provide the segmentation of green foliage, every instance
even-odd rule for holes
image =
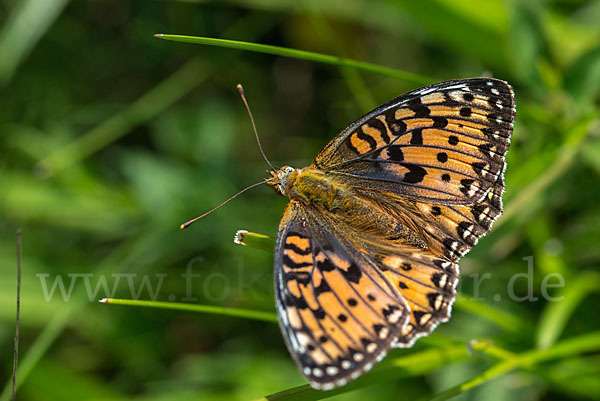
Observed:
[[[600,3],[593,1],[432,0],[426,3],[400,0],[306,1],[253,0],[148,2],[101,0],[82,2],[24,0],[3,2],[0,17],[0,148],[0,211],[2,218],[0,249],[0,371],[5,378],[11,377],[16,277],[15,231],[23,229],[23,277],[18,400],[58,399],[233,400],[399,399],[541,400],[600,399],[600,272],[600,185],[600,51]],[[286,201],[265,187],[254,189],[182,232],[178,224],[210,209],[240,189],[265,177],[265,168],[234,85],[243,82],[266,152],[275,165],[305,166],[336,132],[373,107],[425,82],[489,74],[510,81],[517,94],[517,119],[506,172],[505,213],[488,236],[461,262],[462,278],[452,319],[408,350],[395,350],[368,375],[331,393],[309,389],[288,355],[274,317],[272,254],[255,250],[272,248],[272,239],[246,232],[241,248],[231,241],[239,228],[274,236]],[[96,302],[107,296],[127,307]],[[161,37],[190,43],[154,39],[156,33],[183,35]],[[9,400],[10,384],[8,379],[0,400]],[[64,288],[52,285],[62,277]]]

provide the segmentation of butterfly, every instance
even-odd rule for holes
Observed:
[[[473,78],[441,82],[411,91],[380,106],[352,123],[323,148],[310,166],[303,168],[284,167],[271,173],[272,178],[266,182],[279,194],[290,198],[280,223],[275,247],[274,268],[276,302],[281,331],[290,352],[299,369],[314,388],[327,390],[344,385],[372,368],[393,347],[409,348],[419,337],[429,334],[440,323],[449,320],[459,273],[457,261],[471,249],[502,213],[503,175],[515,117],[515,98],[511,86],[504,81],[488,78]]]

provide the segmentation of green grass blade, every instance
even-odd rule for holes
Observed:
[[[435,82],[435,80],[425,76],[365,62],[307,51],[276,46],[231,40],[168,34],[156,34],[155,37],[167,40],[197,44],[208,45],[269,54],[288,57],[334,65],[340,67],[350,67],[373,73],[423,85]]]
[[[538,350],[525,353],[520,359],[524,365],[531,365],[553,359],[566,358],[583,353],[592,352],[596,352],[600,350],[600,331],[594,331],[575,337],[564,340],[545,350]]]
[[[587,295],[591,292],[600,290],[600,275],[595,272],[586,272],[579,276],[572,278],[568,285],[564,287],[562,292],[556,295],[559,297],[562,296],[562,300],[554,302],[549,302],[543,312],[539,322],[537,330],[536,343],[538,348],[545,349],[553,345],[560,336],[566,326],[569,318]]]
[[[274,252],[275,239],[271,237],[265,235],[247,231],[245,230],[238,230],[235,235],[234,239],[234,243],[240,245],[247,246],[267,252],[272,253]]]
[[[31,0],[26,0],[18,2],[12,2],[15,6],[4,26],[0,34],[0,85],[6,84],[12,77],[22,61],[34,47],[47,30],[61,13],[64,8],[68,3],[68,0],[47,0],[43,1]]]
[[[304,7],[317,34],[322,37],[325,43],[327,43],[329,49],[336,55],[346,57],[347,55],[344,50],[344,46],[338,39],[336,33],[331,27],[329,23],[323,16],[317,2],[306,0],[300,2]],[[339,68],[340,72],[350,91],[354,96],[362,110],[370,110],[376,107],[377,103],[373,94],[361,75],[359,70],[352,68]]]
[[[60,309],[44,327],[33,343],[28,349],[20,364],[17,380],[17,389],[26,381],[28,376],[69,323],[90,301],[74,293],[73,300]],[[128,264],[145,254],[156,245],[161,234],[152,230],[147,233],[124,242],[104,258],[95,272],[99,274],[108,274],[122,271]],[[10,382],[4,389],[0,397],[0,401],[7,401],[10,397]]]
[[[272,312],[252,310],[236,308],[223,307],[210,305],[203,305],[169,302],[150,301],[123,299],[106,298],[98,301],[102,303],[117,305],[136,306],[141,307],[187,311],[201,313],[215,314],[225,316],[229,316],[238,317],[275,323],[277,322],[277,318],[276,314]]]
[[[432,401],[439,401],[446,400],[458,395],[497,377],[518,368],[528,368],[538,363],[551,360],[600,350],[600,332],[593,332],[581,336],[566,340],[546,350],[536,350],[523,353],[514,358],[503,360],[475,377],[437,395],[430,399]]]
[[[19,369],[17,373],[16,387],[17,391],[43,356],[71,319],[73,315],[73,309],[65,308],[52,317],[52,318],[35,340],[33,344],[28,348],[24,358],[19,362]],[[12,382],[8,380],[0,396],[0,401],[7,401],[11,399],[12,391]]]

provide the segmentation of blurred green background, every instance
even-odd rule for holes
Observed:
[[[433,81],[485,75],[506,79],[516,88],[517,119],[506,172],[505,214],[492,231],[461,263],[463,279],[452,319],[410,350],[395,350],[359,386],[344,388],[335,400],[427,399],[436,394],[463,400],[543,400],[600,399],[600,240],[600,108],[600,2],[579,0],[513,1],[488,0],[376,1],[361,0],[297,1],[259,0],[194,1],[58,0],[4,0],[0,2],[0,219],[0,375],[7,385],[1,399],[9,400],[15,313],[16,275],[15,230],[23,229],[23,278],[19,400],[248,400],[291,389],[271,399],[315,399],[336,394],[309,391],[291,361],[276,323],[233,317],[149,308],[103,305],[95,301],[106,296],[185,302],[274,312],[271,253],[233,244],[233,234],[240,228],[274,236],[286,201],[265,187],[255,189],[183,232],[178,224],[213,207],[238,190],[267,176],[235,85],[243,82],[267,154],[276,165],[305,166],[336,133],[371,108],[422,84],[306,60],[160,40],[153,33],[196,35],[268,44],[351,58],[422,75]],[[560,283],[551,273],[559,273],[566,284],[543,293],[542,283]],[[473,339],[494,341],[478,348],[468,353],[466,343]],[[187,281],[181,275],[187,271],[200,276]],[[56,277],[64,284],[65,301]],[[511,281],[516,273],[531,273]]]

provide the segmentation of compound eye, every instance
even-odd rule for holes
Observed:
[[[281,180],[285,179],[288,176],[295,170],[293,167],[288,166],[284,166],[279,170],[278,174],[278,178]]]

